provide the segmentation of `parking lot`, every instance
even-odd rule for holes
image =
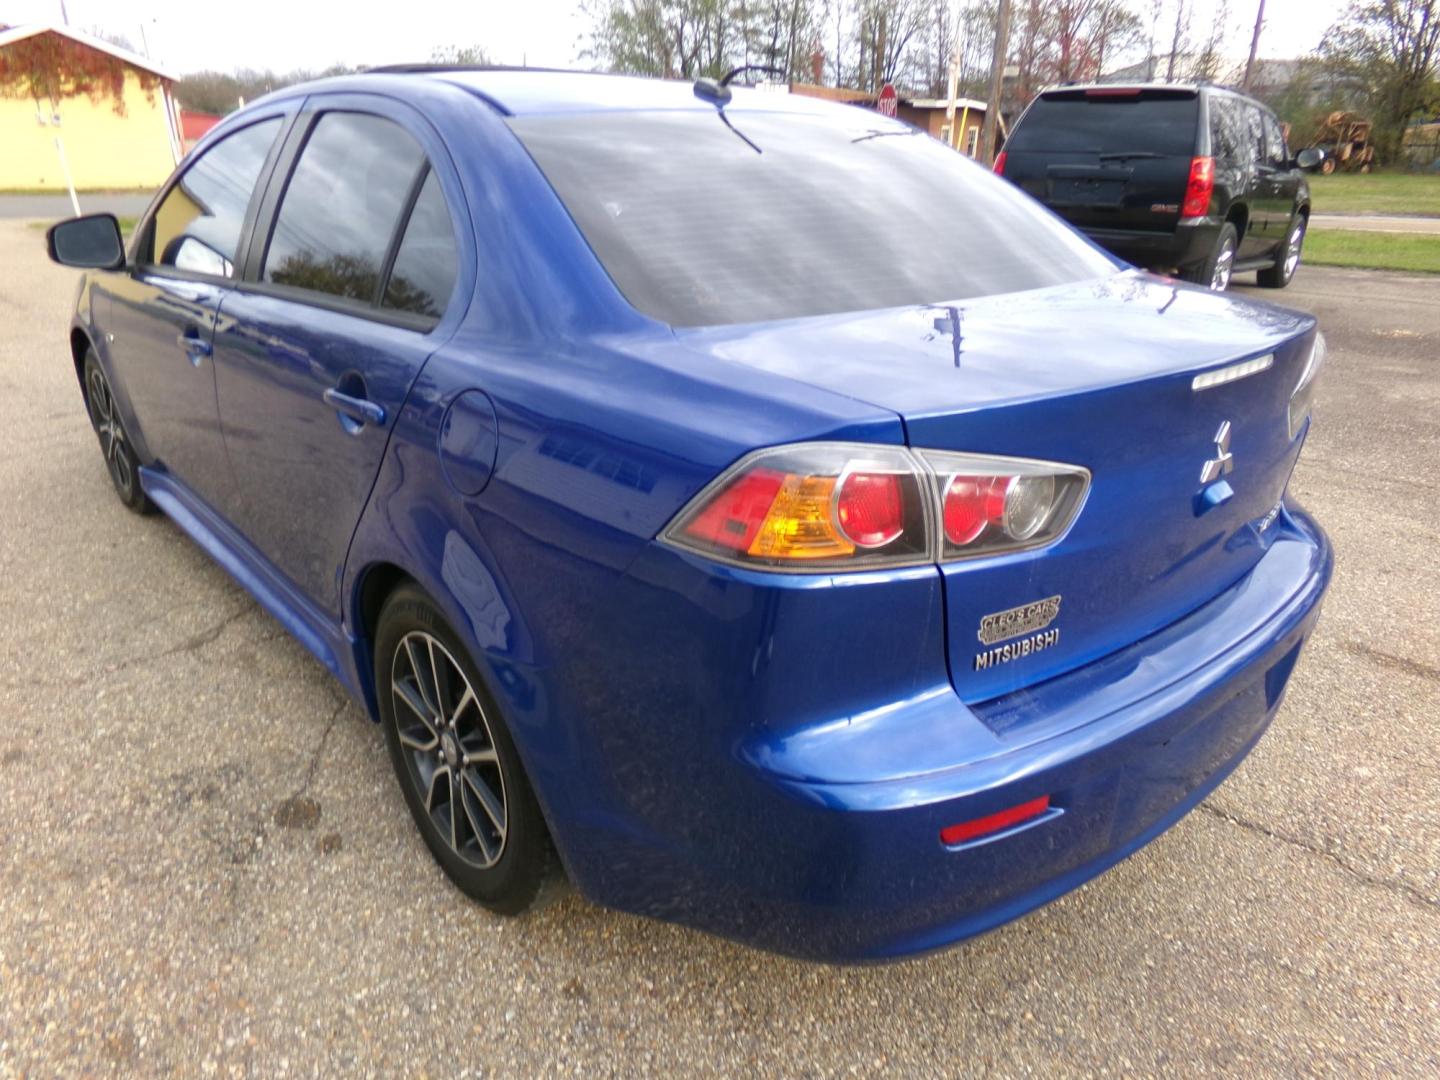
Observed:
[[[1019,922],[942,954],[878,968],[827,968],[769,956],[687,930],[604,911],[573,895],[521,921],[504,921],[461,899],[429,858],[405,811],[378,732],[315,661],[165,518],[132,516],[114,499],[81,403],[64,338],[76,276],[45,261],[41,233],[16,220],[0,227],[0,797],[0,1077],[63,1074],[332,1075],[339,1071],[449,1075],[684,1073],[843,1074],[1230,1072],[1437,1075],[1440,1053],[1440,279],[1306,267],[1281,297],[1320,315],[1332,346],[1314,431],[1292,488],[1329,530],[1338,552],[1334,588],[1275,725],[1255,753],[1196,813],[1112,872]]]

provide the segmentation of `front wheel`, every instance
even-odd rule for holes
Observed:
[[[122,503],[133,512],[147,514],[155,512],[156,508],[142,489],[139,477],[139,463],[124,428],[124,424],[106,376],[93,349],[87,351],[84,366],[85,399],[92,427],[98,439],[113,486]]]
[[[1307,222],[1304,216],[1296,218],[1292,224],[1284,246],[1276,263],[1272,266],[1258,272],[1257,279],[1259,285],[1267,288],[1283,288],[1291,282],[1300,263]]]
[[[1228,288],[1233,272],[1235,257],[1238,246],[1238,234],[1233,224],[1228,222],[1221,228],[1209,255],[1204,262],[1186,275],[1187,279],[1198,284],[1206,285],[1213,291],[1221,292]]]
[[[540,810],[512,740],[471,659],[435,605],[417,587],[405,586],[393,593],[382,609],[375,646],[376,689],[389,753],[409,809],[431,853],[450,879],[468,896],[500,914],[514,915],[533,907],[557,875],[553,848]]]

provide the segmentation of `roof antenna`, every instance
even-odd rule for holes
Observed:
[[[732,80],[743,73],[753,71],[761,71],[783,77],[785,73],[783,69],[765,65],[746,64],[732,69],[718,80],[708,77],[697,78],[693,85],[693,91],[696,97],[710,102],[718,108],[722,108],[732,100],[733,95],[728,85]]]

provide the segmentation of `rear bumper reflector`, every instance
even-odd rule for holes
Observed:
[[[1050,797],[1045,795],[996,813],[943,828],[940,833],[940,840],[947,846],[954,846],[993,833],[999,832],[1044,814],[1050,806]]]

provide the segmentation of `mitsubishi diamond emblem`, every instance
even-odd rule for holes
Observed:
[[[1233,455],[1230,450],[1231,425],[1228,419],[1221,424],[1214,438],[1216,457],[1206,461],[1202,468],[1201,484],[1210,484],[1233,470],[1234,464]]]

